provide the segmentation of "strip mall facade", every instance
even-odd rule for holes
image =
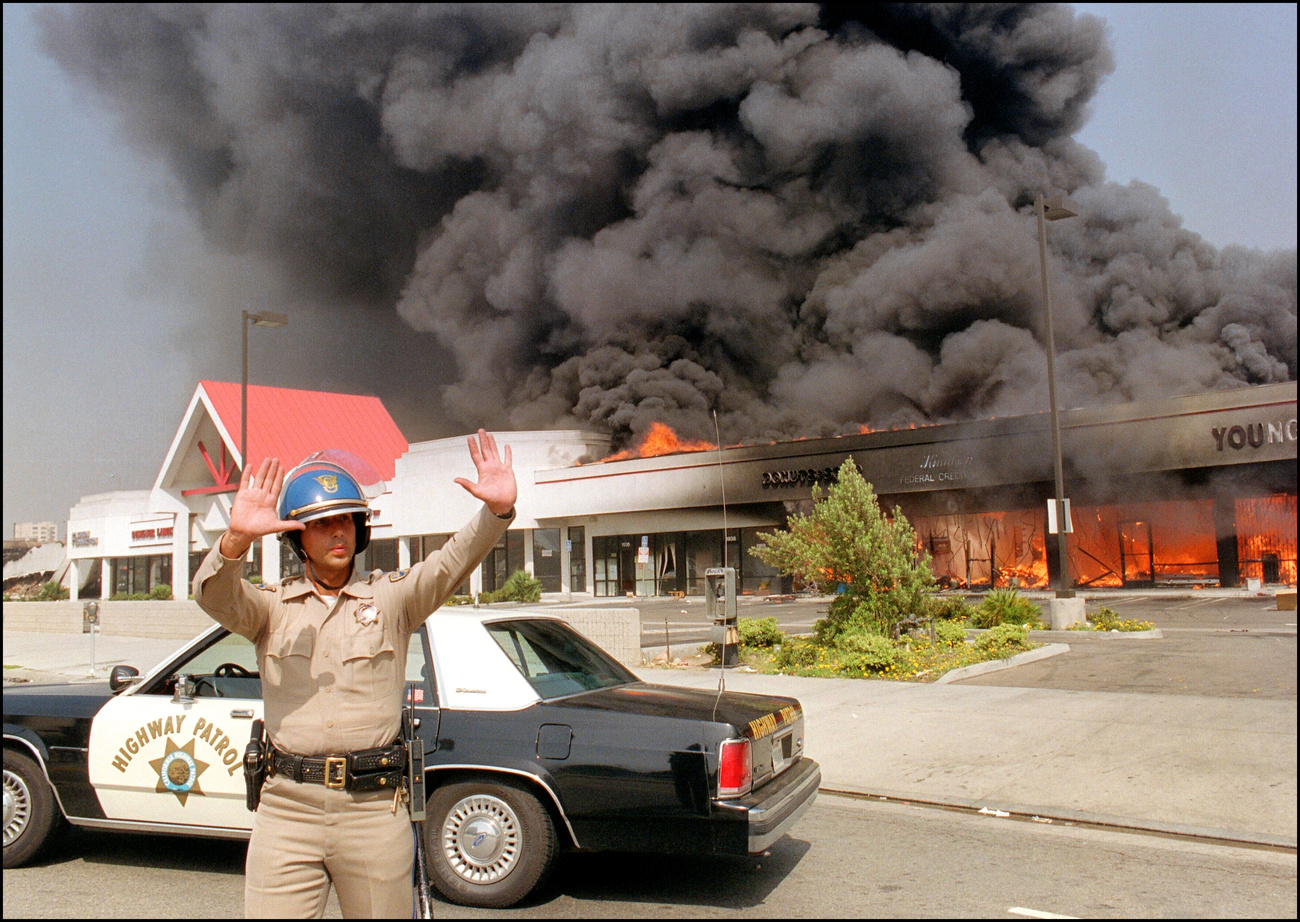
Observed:
[[[518,568],[538,576],[545,591],[598,597],[700,594],[706,567],[736,566],[742,592],[760,594],[788,591],[791,585],[748,553],[763,532],[810,508],[813,484],[829,484],[843,461],[851,456],[889,510],[898,505],[913,525],[943,585],[957,587],[1042,586],[1055,576],[1054,536],[1046,534],[1047,499],[1054,493],[1047,414],[604,462],[609,439],[581,431],[504,432],[497,441],[511,445],[520,486],[519,517],[464,590],[493,590]],[[1081,589],[1296,583],[1297,385],[1293,382],[1062,413],[1062,448],[1074,530],[1068,540],[1071,579]],[[225,528],[237,478],[238,414],[213,396],[234,385],[202,382],[152,490],[86,496],[70,513],[69,549],[83,593],[102,597],[185,581]],[[388,439],[389,491],[379,498],[367,567],[403,568],[440,545],[474,514],[476,504],[452,479],[473,474],[464,437],[408,445]],[[246,571],[271,583],[295,572],[296,561],[271,537],[251,551]],[[334,428],[317,447],[375,452],[372,432],[359,423],[354,431]],[[276,408],[307,393],[251,388],[272,429]],[[260,463],[255,417],[250,414],[250,462]],[[308,450],[279,445],[282,460],[295,464]],[[314,432],[309,410],[297,410],[295,426]],[[278,448],[264,437],[264,455]]]

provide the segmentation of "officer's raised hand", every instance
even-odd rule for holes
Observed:
[[[478,482],[474,483],[464,478],[456,478],[455,482],[463,487],[474,496],[483,501],[494,514],[504,516],[514,507],[517,497],[517,484],[512,466],[511,448],[507,444],[504,449],[504,459],[499,453],[494,437],[480,428],[476,439],[473,435],[468,438],[469,452],[477,470]]]
[[[277,503],[283,484],[284,472],[278,459],[264,458],[256,473],[247,468],[242,475],[239,489],[232,504],[229,527],[222,541],[222,553],[228,558],[241,557],[254,540],[265,535],[291,530],[304,530],[304,524],[297,521],[280,519],[277,512]]]

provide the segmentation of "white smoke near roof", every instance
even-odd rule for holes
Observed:
[[[469,427],[597,426],[628,442],[661,420],[689,438],[711,438],[713,409],[728,442],[1037,411],[1046,404],[1034,194],[1069,192],[1082,215],[1049,228],[1050,263],[1064,403],[1080,406],[1296,378],[1296,252],[1219,251],[1185,228],[1153,187],[1107,183],[1097,156],[1071,139],[1111,62],[1101,21],[1058,5],[890,4],[819,8],[814,5],[152,5],[50,6],[39,13],[50,53],[102,92],[137,140],[168,158],[210,240],[230,251],[264,253],[321,298],[396,310],[412,328],[433,333],[456,355],[455,383],[442,394],[446,410]],[[435,369],[400,369],[412,381]]]

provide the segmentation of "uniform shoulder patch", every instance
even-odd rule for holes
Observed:
[[[403,569],[390,573],[388,577],[390,581],[395,582],[400,580],[406,577],[410,571],[408,567],[407,569]]]
[[[256,584],[257,588],[264,591],[273,592],[277,590],[278,586],[262,583]]]

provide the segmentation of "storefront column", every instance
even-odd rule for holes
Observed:
[[[112,594],[113,580],[113,571],[111,559],[106,557],[100,559],[101,573],[101,600],[108,600]]]
[[[524,568],[527,574],[531,577],[535,577],[533,537],[533,529],[526,529],[523,536],[524,560]]]
[[[281,580],[281,550],[283,546],[276,533],[262,537],[261,574],[263,585],[278,585]]]
[[[412,564],[411,544],[412,538],[407,537],[397,539],[398,561],[398,569],[401,570],[409,569]]]
[[[571,553],[567,522],[559,524],[560,543],[560,561],[561,591],[567,599],[573,590],[571,584]]]
[[[1214,501],[1214,510],[1215,532],[1220,586],[1226,588],[1234,588],[1240,585],[1240,567],[1238,553],[1238,538],[1235,517],[1235,500],[1229,497],[1216,497]]]
[[[175,513],[173,517],[172,548],[172,598],[176,600],[188,600],[190,579],[189,566],[190,524],[189,513]]]
[[[79,592],[81,580],[81,572],[78,558],[68,558],[68,565],[67,577],[69,580],[69,599],[73,601],[79,600]]]

